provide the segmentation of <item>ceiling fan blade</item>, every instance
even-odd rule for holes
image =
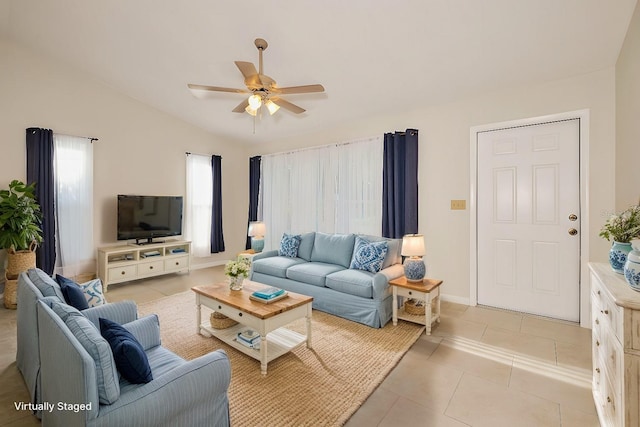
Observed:
[[[318,83],[314,85],[307,85],[290,87],[278,88],[272,88],[270,92],[281,94],[294,94],[311,93],[324,92],[324,87]]]
[[[248,102],[248,98],[247,98],[235,107],[232,111],[238,113],[244,113],[246,108],[249,104]]]
[[[306,110],[296,105],[281,98],[275,97],[269,99],[278,106],[284,108],[296,114],[300,114],[305,112]]]
[[[235,61],[235,63],[238,68],[245,78],[246,79],[250,77],[258,75],[258,72],[255,67],[253,63],[249,62],[239,61]]]
[[[220,92],[241,93],[248,93],[250,92],[245,89],[240,89],[220,87],[204,85],[192,84],[188,84],[188,88],[192,90],[216,91]]]

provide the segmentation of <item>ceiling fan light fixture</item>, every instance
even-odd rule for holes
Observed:
[[[249,102],[249,106],[254,110],[258,110],[262,104],[262,99],[260,95],[254,94],[253,95],[249,97],[248,102]]]
[[[271,100],[267,100],[265,103],[265,105],[267,108],[270,114],[271,115],[272,115],[278,111],[280,107],[272,101]]]
[[[246,112],[252,116],[254,116],[255,117],[257,113],[257,109],[252,108],[251,105],[248,105],[245,109]]]

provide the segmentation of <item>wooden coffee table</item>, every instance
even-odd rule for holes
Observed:
[[[266,375],[268,362],[273,360],[306,342],[306,347],[312,349],[311,330],[312,306],[313,297],[288,292],[288,297],[269,304],[253,301],[249,297],[253,291],[270,287],[263,284],[245,279],[242,291],[231,291],[227,283],[203,286],[198,286],[191,288],[196,297],[196,310],[197,332],[207,337],[214,336],[236,349],[249,356],[260,361],[262,375]],[[208,320],[203,322],[201,316],[201,305],[203,305],[236,321],[238,325],[223,329],[214,329]],[[260,349],[252,349],[236,341],[237,334],[249,327],[260,334]],[[283,327],[299,318],[306,318],[306,336]]]

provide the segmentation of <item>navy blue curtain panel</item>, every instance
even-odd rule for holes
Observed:
[[[52,129],[28,128],[26,132],[27,174],[27,184],[36,183],[36,195],[43,216],[42,221],[43,241],[36,252],[36,265],[50,275],[53,274],[55,263],[55,218],[53,160],[54,146]]]
[[[211,163],[212,165],[212,171],[213,189],[212,194],[212,213],[211,236],[211,253],[215,253],[224,252],[225,249],[223,231],[222,210],[222,194],[221,189],[222,164],[221,166],[222,156],[213,155]]]
[[[261,167],[261,156],[257,156],[249,158],[249,205],[247,231],[248,231],[249,222],[258,220],[257,216],[258,214],[258,204],[259,190]],[[251,238],[247,235],[245,249],[251,249]]]
[[[404,132],[386,133],[384,137],[383,184],[383,217],[382,232],[384,237],[393,238],[401,238],[406,234],[418,233],[418,129],[408,129]]]

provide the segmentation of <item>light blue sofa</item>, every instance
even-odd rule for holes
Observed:
[[[250,276],[251,280],[313,297],[313,308],[376,328],[383,327],[392,317],[392,294],[388,281],[403,275],[401,251],[401,239],[387,239],[382,237],[361,235],[367,241],[387,241],[388,249],[381,269],[378,273],[349,268],[352,260],[356,238],[356,234],[328,234],[317,232],[312,232],[300,235],[300,243],[296,257],[280,256],[277,250],[263,252],[253,257]]]

